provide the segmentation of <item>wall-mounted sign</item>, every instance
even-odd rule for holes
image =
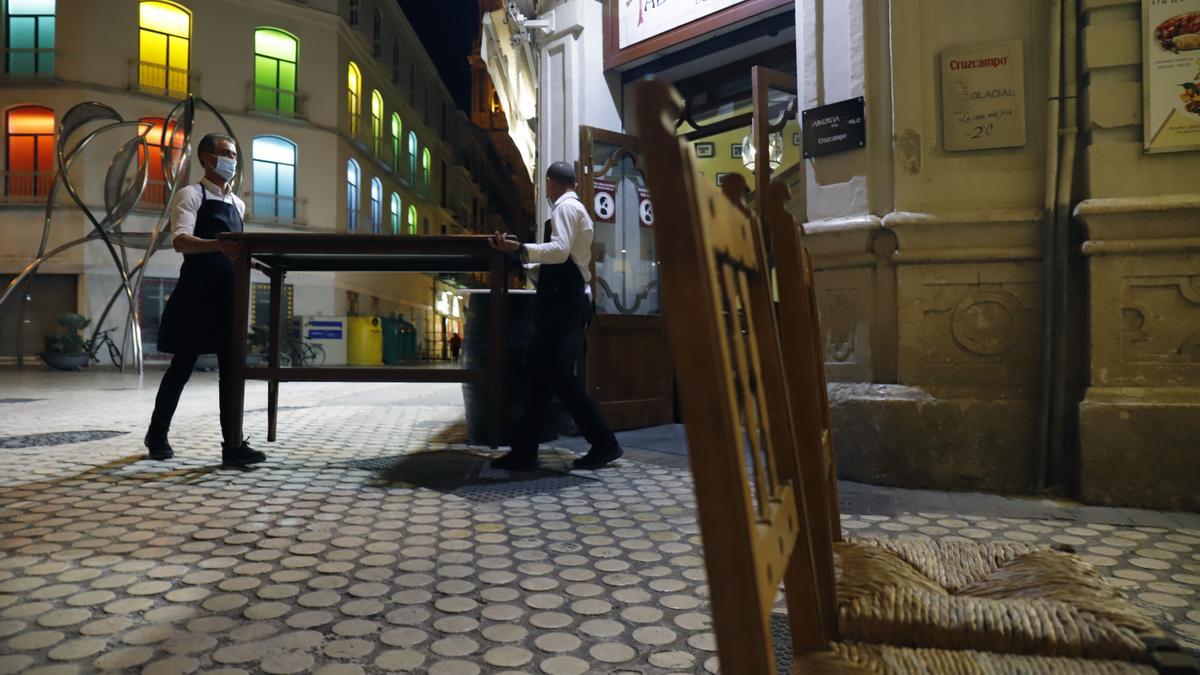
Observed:
[[[1145,152],[1168,152],[1200,149],[1200,0],[1142,0],[1143,61],[1143,141]]]
[[[641,227],[653,228],[654,220],[653,209],[649,191],[643,187],[638,187],[638,205],[639,223]]]
[[[866,142],[865,109],[864,99],[860,97],[805,110],[802,113],[802,148],[805,159],[863,148]]]
[[[605,223],[614,223],[616,208],[616,183],[597,179],[593,181],[593,212],[596,222]]]
[[[666,32],[695,20],[740,3],[746,0],[618,0],[618,15],[619,47],[623,48]]]
[[[941,57],[944,148],[949,151],[965,151],[1024,146],[1026,138],[1024,91],[1023,42],[1015,40],[994,43],[956,47],[943,50]]]

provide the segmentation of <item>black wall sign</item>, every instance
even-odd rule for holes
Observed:
[[[803,155],[806,159],[865,147],[866,135],[864,105],[864,99],[860,97],[805,110],[802,112]]]

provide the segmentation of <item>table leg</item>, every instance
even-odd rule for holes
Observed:
[[[497,252],[492,255],[492,264],[490,272],[491,306],[490,347],[488,376],[490,417],[491,425],[489,443],[490,447],[496,448],[501,444],[506,414],[504,395],[505,361],[507,354],[508,310],[507,285],[507,270],[505,256]]]
[[[232,359],[232,394],[230,403],[233,407],[233,442],[240,442],[243,437],[243,428],[245,381],[246,344],[248,328],[251,258],[248,251],[243,248],[241,255],[234,262],[234,294],[232,312],[233,327],[231,351]]]
[[[273,270],[270,276],[270,297],[268,363],[269,367],[274,369],[279,367],[281,343],[280,336],[284,319],[283,311],[282,294],[285,272],[281,270]],[[271,377],[268,381],[268,442],[276,441],[279,380]]]

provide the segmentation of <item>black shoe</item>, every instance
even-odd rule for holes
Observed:
[[[538,460],[536,452],[520,451],[513,450],[502,456],[491,460],[491,467],[511,471],[528,471],[538,469]]]
[[[618,446],[602,449],[593,446],[586,455],[574,461],[572,468],[576,470],[593,470],[601,468],[609,464],[619,458],[623,455],[623,450]]]
[[[265,453],[255,450],[248,445],[245,439],[238,446],[223,445],[222,452],[223,465],[239,467],[258,463],[264,461],[266,457]]]
[[[153,460],[167,460],[173,458],[174,454],[173,450],[167,440],[166,434],[152,434],[148,432],[144,439],[144,444],[149,450],[149,458]]]

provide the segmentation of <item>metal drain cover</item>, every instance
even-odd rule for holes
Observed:
[[[82,431],[70,431],[0,437],[0,448],[9,449],[32,447],[43,447],[86,442],[107,439],[126,434],[129,432],[100,430],[86,430]]]

